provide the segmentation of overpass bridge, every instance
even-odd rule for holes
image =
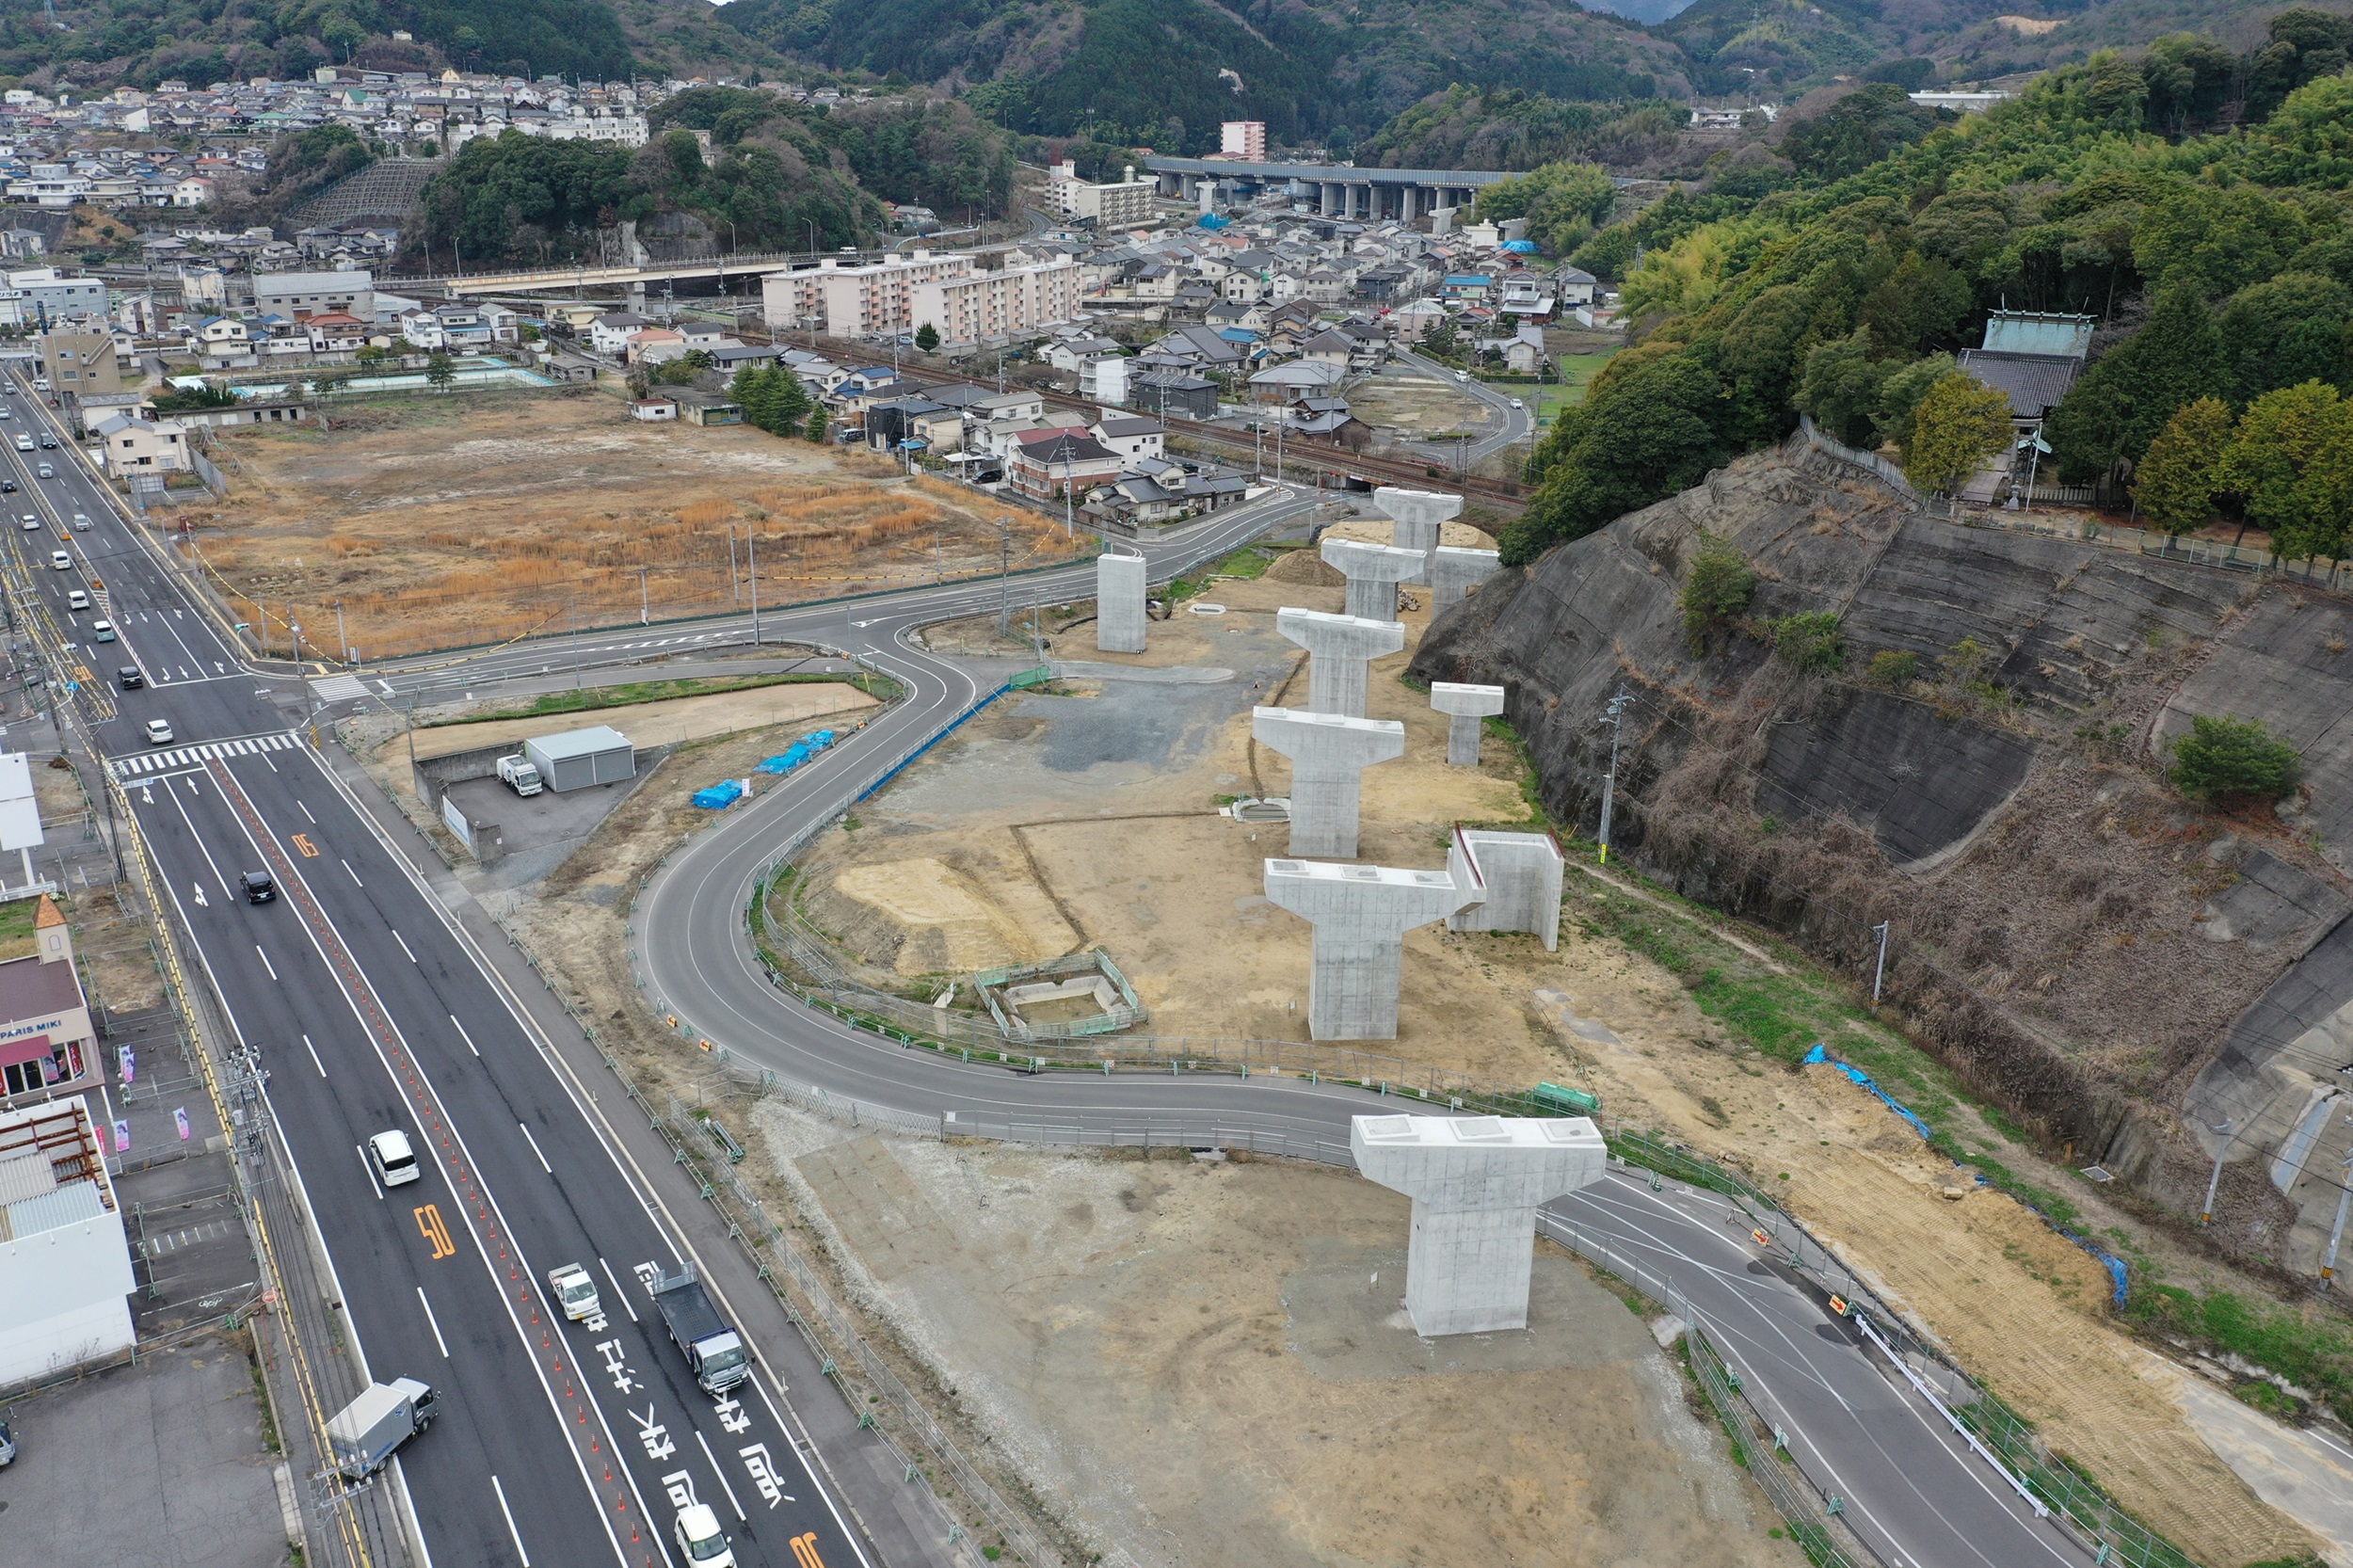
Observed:
[[[376,278],[375,288],[405,295],[428,295],[438,291],[448,298],[561,290],[630,289],[665,280],[757,275],[798,265],[811,265],[822,257],[839,256],[840,252],[754,252],[641,264],[590,265],[460,275],[435,275]]]
[[[1481,188],[1516,177],[1507,171],[1403,169],[1299,163],[1251,163],[1233,160],[1147,157],[1143,166],[1159,179],[1161,194],[1194,200],[1202,184],[1230,182],[1260,188],[1285,187],[1317,201],[1321,216],[1369,220],[1394,218],[1409,222],[1434,210],[1468,208]]]

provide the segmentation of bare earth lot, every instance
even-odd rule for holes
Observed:
[[[1012,517],[1012,565],[1035,565],[1078,552],[1052,522],[935,479],[902,477],[886,459],[776,438],[752,428],[635,423],[614,392],[583,388],[557,393],[408,398],[337,411],[337,428],[251,428],[223,433],[217,446],[232,489],[226,504],[189,512],[202,557],[244,619],[263,613],[282,648],[290,595],[309,650],[331,656],[338,602],[348,645],[371,658],[546,632],[748,607],[747,538],[758,554],[762,604],[918,583],[998,567],[997,516]]]
[[[1688,1404],[1682,1375],[1628,1307],[1554,1247],[1539,1249],[1529,1330],[1429,1343],[1400,1320],[1409,1203],[1353,1176],[1283,1163],[1098,1160],[1005,1147],[883,1140],[769,1103],[759,1113],[766,1154],[846,1272],[853,1291],[953,1388],[958,1406],[1101,1546],[1119,1544],[1145,1567],[1351,1568],[1374,1564],[1794,1568],[1804,1560],[1726,1456],[1722,1438]]]

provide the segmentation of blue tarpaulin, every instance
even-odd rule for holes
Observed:
[[[835,739],[835,731],[829,729],[817,731],[801,739],[785,752],[765,760],[758,765],[758,772],[773,775],[783,775],[791,772],[830,745]]]
[[[1825,1045],[1817,1041],[1802,1060],[1807,1064],[1831,1064],[1836,1071],[1876,1096],[1914,1128],[1925,1139],[1933,1137],[1931,1129],[1918,1115],[1885,1093],[1866,1072],[1829,1056]]]
[[[715,809],[725,808],[745,794],[743,785],[735,779],[728,779],[695,792],[692,803],[698,808]]]

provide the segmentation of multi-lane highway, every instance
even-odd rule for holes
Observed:
[[[121,776],[168,899],[240,1035],[273,1065],[270,1102],[328,1246],[350,1338],[374,1376],[419,1375],[450,1390],[446,1415],[399,1462],[428,1559],[447,1563],[680,1561],[664,1532],[681,1496],[717,1506],[744,1561],[803,1568],[873,1560],[800,1448],[792,1412],[759,1378],[724,1402],[697,1390],[649,1314],[641,1272],[680,1268],[687,1249],[648,1185],[460,929],[322,759],[287,737],[305,698],[292,680],[253,672],[216,617],[73,461],[40,482],[10,443],[5,451],[41,529],[15,531],[11,595],[76,680],[100,751],[142,760]],[[1031,1077],[906,1052],[796,1004],[768,983],[743,924],[754,886],[778,848],[839,812],[878,764],[925,740],[985,692],[982,677],[921,646],[921,626],[997,606],[998,585],[956,584],[763,616],[763,639],[839,648],[899,679],[907,695],[856,735],[676,854],[642,901],[635,957],[654,992],[699,1033],[797,1083],[988,1132],[1025,1125],[1210,1144],[1257,1137],[1344,1160],[1349,1117],[1381,1102],[1297,1079]],[[1899,1568],[2075,1568],[2093,1555],[2026,1506],[1801,1284],[1769,1264],[1712,1199],[1620,1176],[1560,1207],[1557,1217],[1689,1301],[1762,1406],[1785,1422],[1791,1453],[1872,1549]],[[655,654],[744,640],[741,617],[565,647],[522,646],[372,673],[397,694]],[[1152,549],[1157,578],[1312,514],[1313,493],[1279,492]],[[568,1325],[548,1308],[546,1271],[582,1262],[606,1289],[602,1321]],[[387,1127],[405,1129],[427,1158],[424,1180],[387,1192],[364,1160],[364,1139]],[[1031,578],[1040,595],[1083,598],[1093,574],[1082,567]],[[268,870],[284,896],[259,906],[238,897],[240,872]],[[123,664],[145,673],[140,690],[92,691]],[[121,628],[117,644],[89,641],[93,613]],[[20,393],[11,424],[52,417]],[[142,732],[160,717],[174,737],[151,748]]]
[[[289,734],[303,699],[295,682],[255,675],[216,617],[119,514],[70,449],[48,456],[58,477],[43,481],[11,441],[5,450],[20,505],[8,578],[20,622],[75,689],[66,696],[119,775],[163,889],[241,1045],[256,1048],[271,1070],[267,1100],[329,1255],[344,1335],[369,1376],[415,1376],[444,1389],[443,1414],[398,1460],[426,1560],[445,1564],[682,1562],[668,1532],[682,1499],[716,1507],[744,1564],[840,1568],[873,1560],[805,1451],[805,1437],[768,1377],[756,1376],[722,1400],[697,1387],[651,1311],[645,1278],[692,1262],[681,1237],[514,1000],[323,760]],[[422,1180],[387,1190],[361,1152],[371,1134],[403,1129],[424,1158]],[[548,1270],[580,1262],[601,1287],[601,1316],[572,1323],[549,1307]],[[19,387],[0,432],[50,425],[55,416]],[[258,906],[242,896],[242,872],[269,871],[282,896]],[[117,641],[94,641],[97,618],[120,628]],[[147,741],[151,720],[169,725],[169,742]],[[119,669],[140,671],[138,688],[124,690]]]

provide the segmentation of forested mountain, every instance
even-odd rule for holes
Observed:
[[[2045,427],[2062,478],[2121,477],[2165,489],[2159,511],[2194,527],[2209,505],[2233,504],[2295,549],[2344,553],[2353,523],[2353,76],[2344,70],[2350,30],[2341,19],[2303,10],[2275,17],[2268,38],[2245,54],[2195,39],[2055,72],[1994,112],[1895,137],[1876,161],[1851,165],[1871,144],[1832,126],[1817,174],[1753,200],[1677,196],[1592,242],[1647,229],[1648,256],[1625,280],[1623,305],[1645,326],[1641,344],[1614,358],[1581,407],[1563,415],[1529,467],[1538,497],[1505,538],[1506,560],[1524,560],[1685,487],[1735,454],[1779,438],[1803,408],[1830,431],[1860,444],[1893,443],[1924,488],[1939,488],[2008,437],[2008,408],[1989,423],[1951,362],[1994,307],[2089,313],[2104,321],[2103,349]],[[1856,124],[1881,111],[1859,93]]]
[[[719,15],[758,40],[825,67],[984,89],[974,102],[1015,130],[1149,145],[1174,154],[1213,150],[1221,120],[1262,119],[1276,141],[1331,143],[1342,151],[1424,96],[1458,81],[1584,101],[1680,96],[1685,89],[1677,49],[1619,19],[1545,0],[734,0]]]

